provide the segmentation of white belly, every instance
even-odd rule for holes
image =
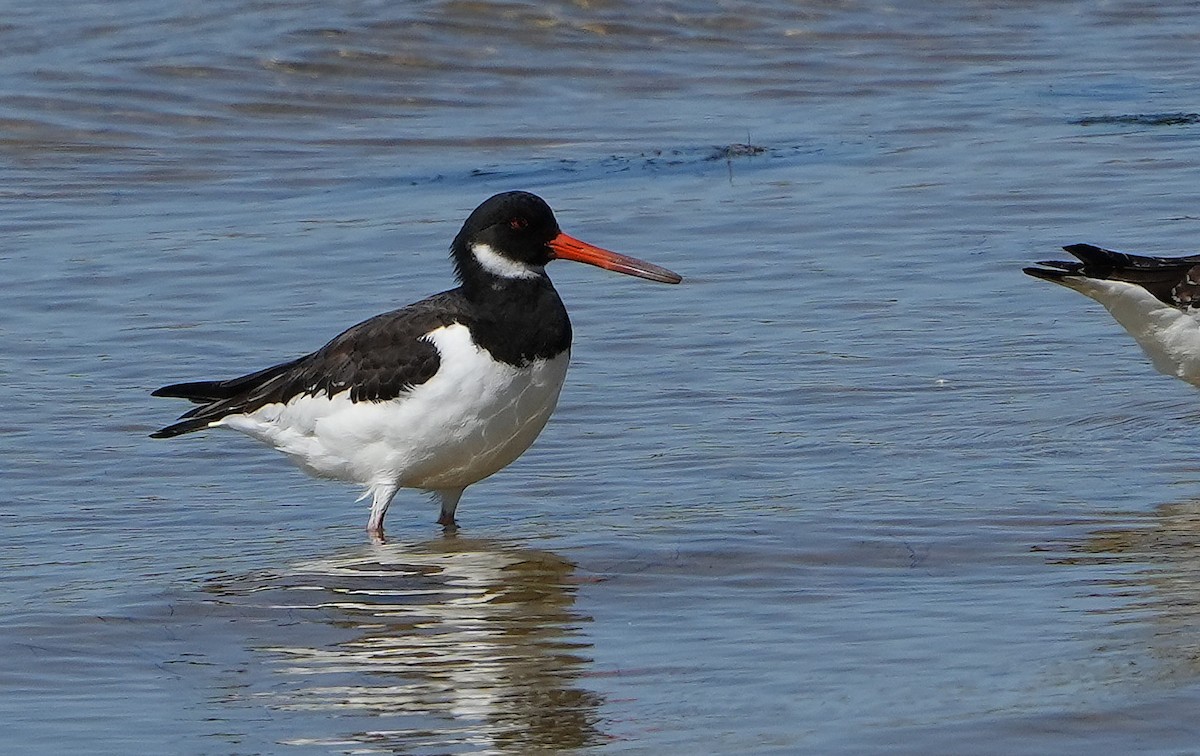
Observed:
[[[1072,277],[1064,281],[1071,287],[1103,304],[1122,327],[1132,335],[1159,371],[1200,387],[1200,321],[1192,314],[1161,302],[1142,287],[1131,283],[1109,280]]]
[[[537,438],[556,406],[569,362],[569,352],[518,368],[496,361],[472,342],[466,326],[454,325],[437,329],[425,337],[437,347],[442,360],[438,371],[430,380],[395,400],[351,403],[348,391],[332,396],[301,396],[283,404],[272,404],[246,415],[229,416],[217,423],[244,432],[285,453],[311,474],[373,485],[385,483],[424,489],[462,488],[491,475],[517,459]]]

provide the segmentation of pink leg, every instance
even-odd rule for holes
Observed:
[[[458,488],[456,489],[441,489],[432,491],[440,502],[440,514],[437,522],[447,528],[456,528],[455,513],[456,508],[465,488]]]
[[[389,483],[376,485],[371,488],[372,504],[367,530],[373,541],[383,542],[383,521],[391,501],[399,488],[395,484]]]

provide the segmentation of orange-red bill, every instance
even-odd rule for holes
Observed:
[[[609,270],[664,283],[676,284],[681,282],[681,276],[665,268],[627,256],[597,247],[560,232],[558,236],[550,241],[549,245],[557,258],[578,261]]]

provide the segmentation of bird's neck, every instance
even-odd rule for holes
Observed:
[[[475,281],[473,286],[464,281],[461,291],[470,304],[474,321],[473,330],[477,343],[499,360],[514,365],[525,365],[532,361],[557,356],[569,348],[571,341],[571,325],[564,305],[548,278],[542,276],[535,279],[503,279],[494,277],[490,282]]]

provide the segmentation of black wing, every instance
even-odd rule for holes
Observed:
[[[221,381],[200,381],[169,385],[154,391],[154,396],[188,399],[201,405],[183,414],[177,422],[151,434],[155,438],[167,438],[202,429],[228,415],[252,412],[268,404],[285,402],[299,395],[337,394],[349,390],[351,401],[383,401],[395,398],[430,379],[439,370],[440,358],[436,348],[422,337],[437,328],[456,323],[470,324],[469,306],[456,290],[443,293],[401,309],[379,315],[352,327],[309,355],[240,377]]]
[[[1162,302],[1185,309],[1196,306],[1200,301],[1200,255],[1177,257],[1157,257],[1133,255],[1109,250],[1088,244],[1073,244],[1063,248],[1081,261],[1045,261],[1037,263],[1045,268],[1027,267],[1024,272],[1035,277],[1058,282],[1070,276],[1081,276],[1090,278],[1123,281],[1140,285]]]

